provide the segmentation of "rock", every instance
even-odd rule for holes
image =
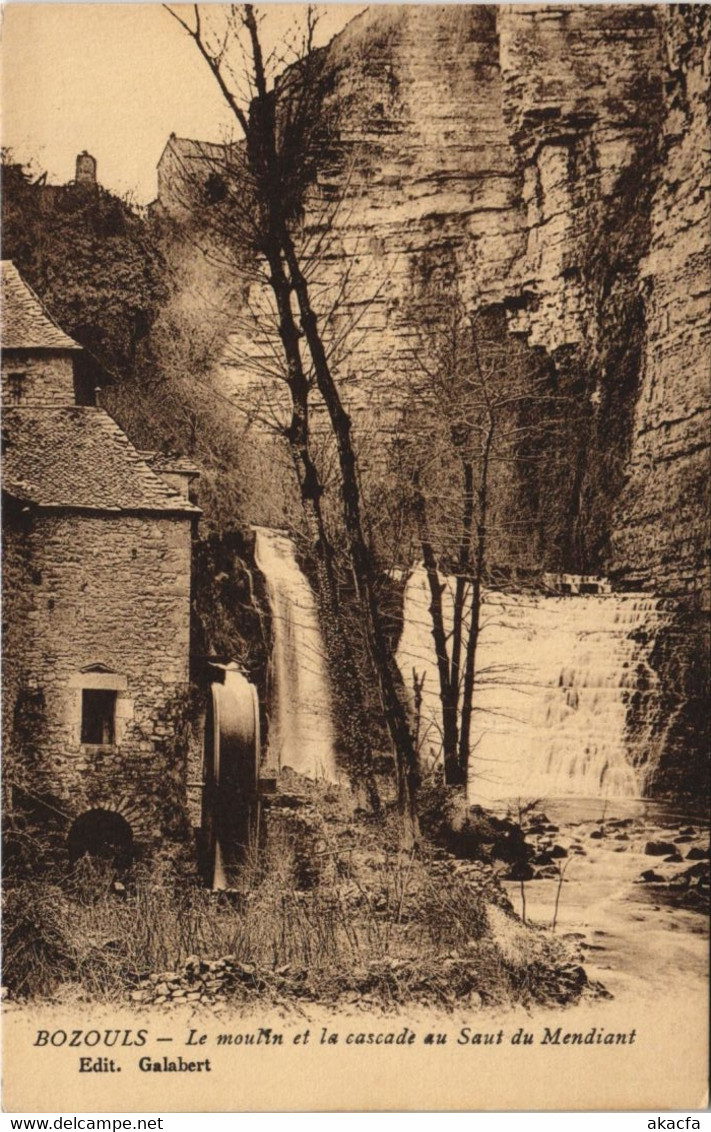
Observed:
[[[636,883],[664,883],[664,877],[650,869],[643,872]]]
[[[202,973],[208,969],[208,964],[197,956],[189,956],[184,963],[184,970],[190,975],[196,975]]]
[[[674,843],[677,844],[689,843],[694,839],[693,835],[687,835],[681,835],[674,838]]]
[[[707,877],[709,873],[709,861],[699,861],[698,863],[685,870],[681,875],[690,878],[698,878]]]
[[[516,862],[511,868],[508,873],[508,879],[515,880],[528,880],[532,879],[534,875],[534,871],[531,865],[526,862]]]
[[[668,855],[663,858],[664,862],[667,863],[678,862],[682,860],[681,854],[677,851]]]
[[[601,829],[596,829],[591,831],[589,835],[590,839],[595,839],[599,840],[604,838],[604,833]]]
[[[710,850],[695,846],[690,848],[686,855],[687,860],[709,860],[709,851]]]
[[[564,858],[568,856],[568,850],[559,844],[555,844],[550,848],[550,853],[553,858]]]
[[[673,843],[662,841],[649,841],[645,844],[644,851],[645,855],[662,856],[676,853],[677,851]]]
[[[557,878],[559,875],[559,870],[551,863],[537,869],[535,874],[534,879],[546,879]]]
[[[668,887],[671,889],[685,889],[689,887],[690,881],[689,877],[684,874],[677,874],[668,881]]]

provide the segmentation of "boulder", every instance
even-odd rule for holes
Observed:
[[[700,861],[684,871],[681,875],[690,879],[707,877],[709,873],[709,861]]]
[[[669,854],[674,854],[677,852],[676,847],[672,843],[664,841],[649,841],[645,844],[644,851],[645,855],[660,856],[665,856]]]
[[[531,865],[527,862],[520,861],[513,864],[508,873],[508,879],[513,880],[528,880],[532,879],[534,875],[534,871]]]

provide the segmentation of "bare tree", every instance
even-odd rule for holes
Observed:
[[[467,784],[472,735],[472,719],[485,585],[491,574],[492,548],[501,561],[515,557],[518,540],[531,537],[519,486],[535,462],[545,457],[545,440],[555,431],[558,400],[540,361],[511,343],[497,318],[468,313],[456,293],[431,323],[413,357],[420,374],[408,417],[426,422],[426,430],[410,432],[397,447],[400,489],[411,518],[429,589],[429,613],[439,684],[445,783],[452,785]]]
[[[298,45],[282,43],[266,55],[257,14],[252,5],[230,6],[224,25],[217,32],[208,12],[194,4],[190,18],[181,10],[167,9],[196,46],[214,78],[245,139],[218,208],[229,239],[251,245],[257,264],[266,268],[266,282],[274,302],[274,313],[284,368],[283,377],[290,399],[290,420],[285,431],[295,467],[317,565],[318,583],[326,624],[341,626],[338,587],[334,569],[335,550],[328,536],[322,505],[324,487],[315,461],[310,429],[310,396],[314,386],[323,402],[337,454],[340,494],[340,513],[346,550],[383,711],[393,743],[404,845],[412,845],[419,836],[415,800],[418,777],[416,750],[404,705],[399,695],[399,675],[379,609],[376,567],[364,528],[357,462],[350,419],[341,397],[334,366],[313,301],[309,273],[309,257],[319,253],[317,248],[305,253],[299,243],[305,196],[320,163],[332,158],[333,133],[323,98],[323,55],[314,49],[314,9],[307,9],[306,25]],[[343,680],[358,679],[344,632],[337,628],[334,642]]]

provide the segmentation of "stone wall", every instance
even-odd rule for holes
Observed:
[[[2,363],[2,404],[7,405],[44,405],[48,407],[62,407],[73,404],[75,400],[74,375],[74,363],[72,354],[68,352],[55,352],[44,350],[36,353],[9,349],[3,352]],[[16,400],[16,391],[10,378],[13,374],[22,375],[20,400]]]
[[[93,807],[118,811],[128,820],[137,841],[149,845],[185,836],[185,754],[180,745],[188,704],[188,667],[191,531],[188,519],[144,515],[101,516],[64,513],[25,514],[7,515],[4,551],[3,608],[5,622],[3,699],[6,742],[9,750],[6,785],[16,776],[21,789],[52,796],[58,808],[70,819]],[[82,688],[112,688],[116,690],[115,743],[106,747],[81,743]],[[35,704],[32,733],[21,733],[22,705]]]

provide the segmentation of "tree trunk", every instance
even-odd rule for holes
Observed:
[[[470,614],[469,636],[467,641],[459,743],[459,760],[464,782],[468,782],[471,729],[476,668],[476,657],[480,628],[483,579],[487,547],[488,495],[488,479],[490,458],[494,435],[494,422],[490,419],[482,450],[482,464],[479,491],[479,511]]]
[[[430,604],[429,609],[432,625],[432,634],[437,662],[442,713],[442,740],[444,777],[446,785],[462,785],[461,770],[457,748],[458,690],[450,678],[442,597],[444,586],[440,581],[436,558],[428,530],[425,499],[416,483],[415,509],[417,514],[418,531],[430,593]]]
[[[372,753],[362,684],[354,657],[341,622],[338,588],[333,565],[334,553],[327,535],[320,501],[323,491],[318,471],[311,457],[309,438],[308,387],[300,352],[298,331],[291,306],[291,292],[278,248],[273,245],[268,252],[271,284],[279,314],[279,333],[287,361],[292,407],[292,416],[287,436],[300,488],[301,497],[311,535],[311,543],[316,563],[316,574],[321,620],[328,657],[336,676],[332,684],[337,706],[341,733],[348,756],[348,770],[352,785],[364,788],[374,813],[380,812],[380,801],[375,783]]]
[[[450,680],[458,706],[461,692],[460,683],[462,645],[464,630],[464,611],[471,564],[471,546],[474,511],[473,469],[471,461],[464,459],[463,464],[464,482],[462,522],[462,531],[458,555],[458,569],[453,607],[453,628],[451,670]]]
[[[355,455],[351,439],[351,424],[332,376],[315,315],[311,307],[307,282],[301,270],[291,238],[284,224],[279,235],[299,307],[301,323],[314,367],[317,385],[326,406],[338,449],[344,522],[349,545],[349,558],[360,606],[363,613],[369,650],[377,676],[382,706],[394,746],[398,785],[398,806],[403,822],[403,843],[406,848],[414,845],[420,836],[416,807],[416,796],[419,780],[417,754],[404,706],[397,693],[398,679],[393,656],[384,632],[376,598],[371,556],[364,537],[360,513],[360,498]]]

